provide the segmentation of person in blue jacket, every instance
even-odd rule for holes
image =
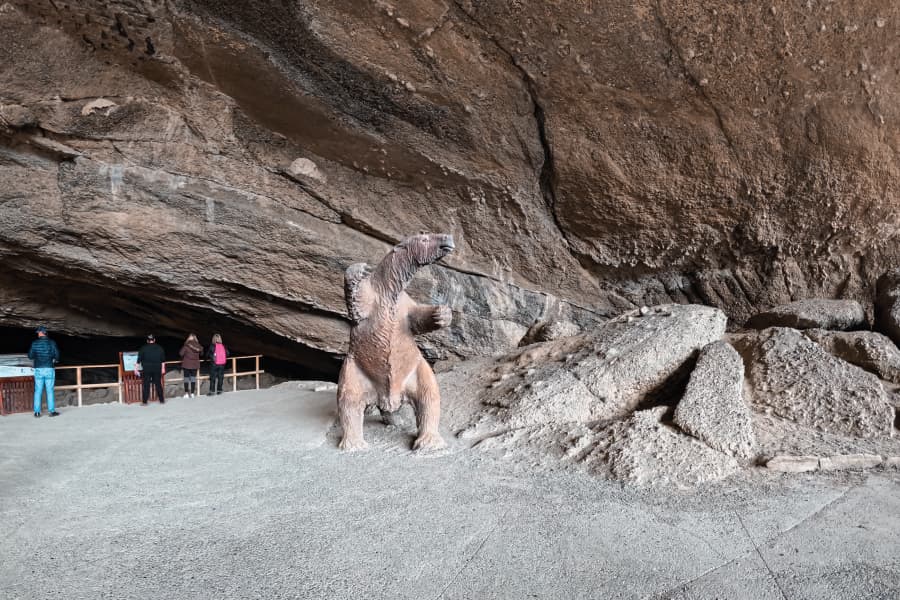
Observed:
[[[34,397],[34,417],[41,417],[42,395],[46,388],[47,404],[50,418],[60,415],[55,409],[54,387],[55,383],[55,364],[59,361],[60,355],[56,343],[47,336],[47,329],[43,326],[39,326],[36,330],[38,338],[32,342],[27,356],[33,361],[35,386]]]

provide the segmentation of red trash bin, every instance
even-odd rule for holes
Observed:
[[[142,400],[142,391],[143,379],[135,374],[133,370],[124,370],[123,353],[120,353],[119,367],[122,384],[122,393],[123,403],[127,404],[140,403]],[[156,403],[158,400],[156,393],[155,386],[151,386],[149,400]],[[165,390],[165,367],[163,367],[163,387]]]
[[[0,379],[0,415],[6,415],[16,413],[32,412],[34,399],[34,378],[26,376],[24,377],[12,377]]]

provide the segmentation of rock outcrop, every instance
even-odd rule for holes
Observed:
[[[896,464],[900,456],[900,439],[894,427],[895,394],[889,394],[876,376],[832,355],[806,336],[857,336],[867,332],[832,332],[778,328],[729,334],[723,341],[724,315],[707,307],[671,305],[637,309],[580,335],[530,345],[503,357],[465,361],[439,375],[448,391],[448,426],[465,442],[537,468],[585,468],[604,477],[640,484],[688,486],[726,478],[740,470],[765,464],[770,471],[793,472],[854,470]],[[687,340],[697,341],[696,347],[677,346]]]
[[[741,336],[736,339],[736,345],[743,357],[752,391],[748,400],[754,409],[775,415],[821,431],[866,438],[890,436],[893,430],[894,412],[887,399],[886,392],[877,377],[829,354],[821,347],[796,330],[785,328],[769,328],[760,333]]]
[[[809,338],[817,343],[834,356],[859,367],[876,375],[882,379],[900,385],[900,349],[887,337],[879,333],[866,331],[850,332],[836,332],[813,329],[802,332]]]
[[[507,357],[497,366],[495,382],[482,394],[480,401],[488,407],[482,419],[466,433],[471,437],[492,431],[545,424],[584,423],[625,417],[644,403],[662,400],[680,391],[677,385],[686,380],[697,354],[702,347],[722,337],[726,323],[725,315],[717,309],[694,305],[668,305],[655,307],[642,316],[638,310],[609,321],[593,329],[590,333],[527,347]]]
[[[453,307],[455,326],[426,341],[434,356],[490,354],[516,345],[530,325],[562,305],[567,319],[579,326],[647,304],[702,303],[720,307],[738,325],[762,308],[812,296],[864,299],[877,274],[900,264],[900,250],[884,232],[897,227],[898,159],[890,143],[897,133],[899,77],[891,61],[898,24],[884,0],[766,7],[722,2],[553,4],[532,0],[499,4],[441,0],[350,3],[178,0],[79,1],[11,0],[0,7],[0,288],[14,296],[15,312],[0,312],[0,324],[32,325],[49,303],[63,330],[79,334],[172,333],[222,329],[248,349],[336,366],[348,334],[339,281],[346,265],[381,255],[395,242],[420,230],[450,230],[460,241],[458,255],[433,277],[410,287],[437,294],[416,299]]]
[[[712,448],[743,459],[752,459],[755,442],[750,409],[743,398],[744,364],[739,354],[726,341],[717,341],[706,346],[701,351],[684,394],[678,403],[674,416],[674,423],[685,432],[699,439]]]
[[[808,299],[778,306],[754,315],[747,324],[751,327],[761,329],[772,327],[787,327],[795,329],[809,329],[818,328],[828,330],[847,330],[860,328],[865,325],[865,313],[861,304],[853,300]]]

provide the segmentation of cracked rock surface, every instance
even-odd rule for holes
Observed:
[[[32,326],[51,313],[54,328],[77,334],[136,335],[151,326],[159,334],[228,329],[232,339],[265,353],[333,368],[347,341],[340,272],[351,262],[376,260],[403,236],[423,230],[450,231],[458,241],[457,253],[417,281],[418,299],[451,304],[455,325],[423,342],[435,357],[487,355],[513,347],[536,320],[572,322],[581,329],[644,304],[701,303],[719,307],[738,325],[761,309],[815,296],[862,300],[880,272],[900,264],[900,250],[884,232],[898,225],[896,136],[898,75],[885,57],[894,56],[897,23],[878,0],[846,4],[796,4],[773,13],[761,6],[676,1],[548,4],[537,0],[503,3],[433,0],[274,3],[257,0],[100,1],[11,0],[0,5],[0,250],[3,325]]]
[[[883,380],[896,384],[900,384],[900,351],[890,338],[876,332],[863,331],[853,332],[837,332],[812,329],[802,332],[809,338],[820,345],[831,354],[876,375]]]
[[[596,470],[607,470],[612,478],[641,485],[672,485],[688,487],[706,482],[724,479],[735,473],[740,467],[738,461],[733,457],[718,451],[692,437],[688,436],[661,422],[665,407],[658,407],[653,409],[636,412],[628,418],[611,426],[600,435],[595,448],[582,460]]]
[[[705,346],[701,351],[687,387],[675,410],[673,422],[684,431],[701,440],[712,448],[733,456],[748,459],[753,456],[755,437],[753,432],[751,411],[743,398],[744,365],[740,356],[731,345],[724,341],[718,341]]]
[[[769,328],[758,334],[749,334],[736,337],[735,344],[744,359],[751,391],[748,399],[754,409],[775,415],[824,432],[867,438],[890,436],[893,430],[894,411],[888,400],[887,393],[877,377],[828,353],[820,346],[796,330],[785,328]]]
[[[589,333],[527,347],[505,358],[494,368],[494,380],[479,398],[488,409],[464,434],[469,437],[477,437],[486,432],[536,425],[573,422],[580,423],[621,418],[631,413],[643,402],[666,398],[677,391],[678,384],[686,379],[698,351],[705,345],[722,337],[725,331],[726,316],[715,308],[693,305],[667,305],[656,307],[643,316],[634,311],[600,325]]]

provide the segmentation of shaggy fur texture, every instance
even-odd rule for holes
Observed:
[[[411,402],[416,412],[418,433],[413,449],[436,449],[445,445],[438,429],[440,413],[440,395],[434,374],[415,343],[414,336],[450,325],[451,315],[449,307],[417,304],[403,291],[417,270],[444,257],[454,249],[453,236],[442,234],[422,234],[408,238],[396,246],[373,270],[363,263],[352,264],[345,272],[345,295],[349,314],[352,321],[349,349],[339,377],[337,400],[343,435],[340,447],[346,451],[367,448],[362,431],[365,407],[373,404],[387,414],[395,412],[404,401]]]

